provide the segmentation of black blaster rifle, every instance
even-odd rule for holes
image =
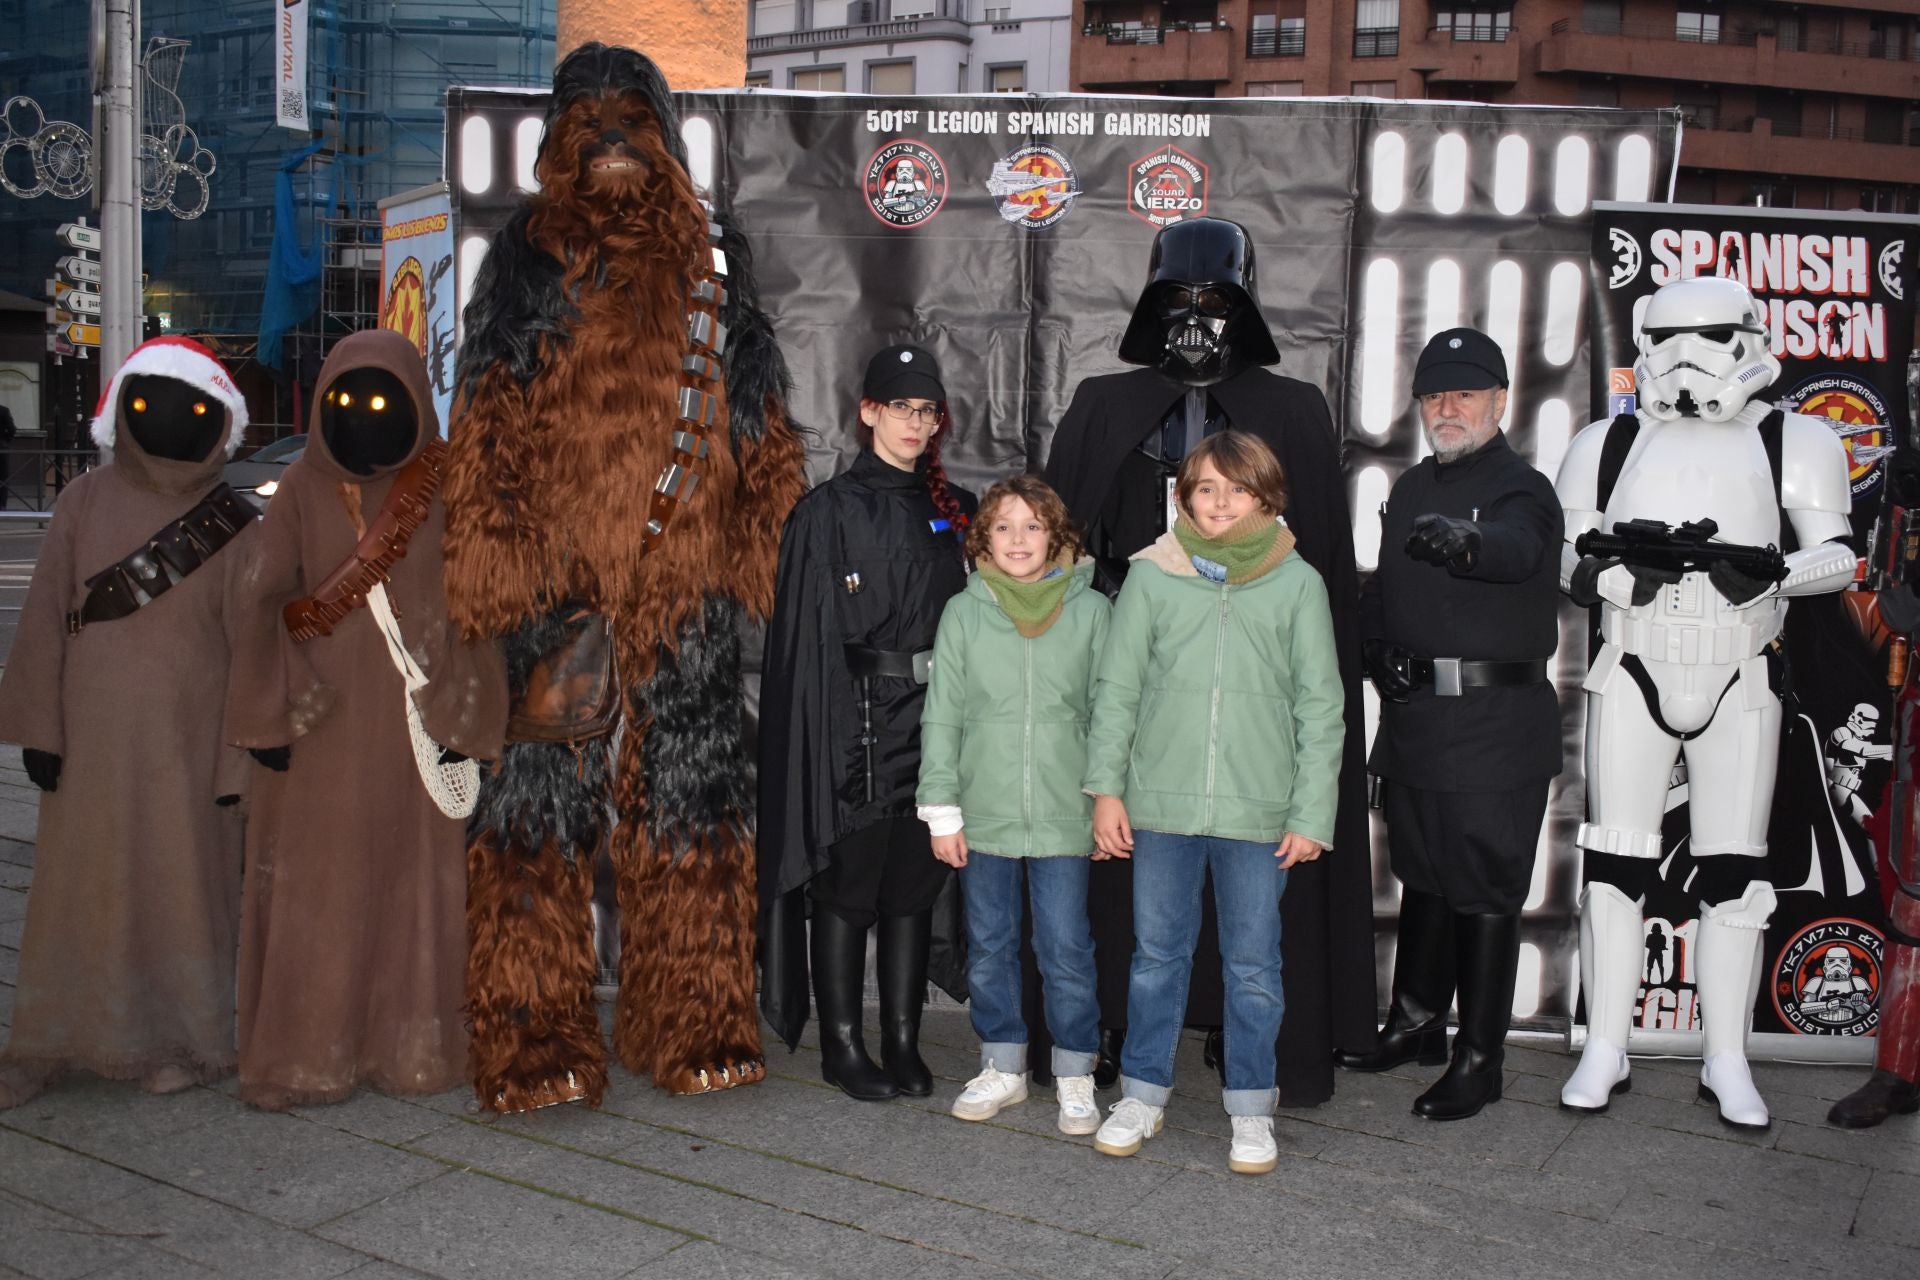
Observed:
[[[1627,565],[1676,572],[1706,571],[1714,562],[1725,561],[1738,572],[1757,581],[1782,582],[1788,571],[1783,554],[1774,546],[1752,546],[1714,541],[1719,526],[1711,517],[1685,523],[1676,528],[1658,520],[1640,519],[1616,522],[1611,534],[1594,529],[1577,537],[1575,547],[1580,556],[1619,561]]]

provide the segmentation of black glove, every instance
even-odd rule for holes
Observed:
[[[275,772],[286,772],[290,766],[291,746],[281,746],[270,748],[248,748],[249,753],[259,764]]]
[[[1717,560],[1709,564],[1708,573],[1709,581],[1730,604],[1742,605],[1762,595],[1776,584],[1771,580],[1751,577],[1734,568],[1729,561]]]
[[[219,807],[231,807],[239,803],[241,796],[237,794],[229,794],[216,797],[215,804]]]
[[[445,765],[457,764],[467,761],[468,757],[450,747],[442,746],[438,764]]]
[[[1379,695],[1385,699],[1404,702],[1414,688],[1407,666],[1410,654],[1402,648],[1380,639],[1371,639],[1363,642],[1362,649],[1363,664]]]
[[[42,790],[50,793],[56,791],[64,759],[60,754],[46,752],[31,748],[24,748],[22,754],[24,767],[31,781]]]
[[[1920,453],[1912,449],[1902,448],[1895,451],[1887,463],[1887,482],[1892,501],[1903,508],[1920,506]]]
[[[1651,603],[1665,587],[1680,582],[1684,576],[1684,571],[1637,565],[1627,565],[1634,579],[1634,586],[1630,602],[1636,607]]]
[[[1467,572],[1474,566],[1482,543],[1481,531],[1475,523],[1431,513],[1416,516],[1405,544],[1405,551],[1416,560],[1447,567],[1457,572]]]

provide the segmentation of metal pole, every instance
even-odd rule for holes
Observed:
[[[106,73],[102,88],[100,163],[102,238],[102,310],[101,355],[103,373],[109,374],[120,366],[140,340],[142,311],[139,272],[139,187],[135,170],[136,140],[134,94],[134,0],[104,0]]]

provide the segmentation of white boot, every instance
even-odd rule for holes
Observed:
[[[1769,1110],[1753,1083],[1746,1058],[1746,1038],[1761,976],[1765,928],[1775,906],[1774,890],[1765,882],[1752,882],[1740,900],[1702,908],[1695,965],[1704,1045],[1699,1097],[1717,1104],[1721,1120],[1731,1127],[1765,1130],[1770,1124]]]
[[[1586,1002],[1588,1035],[1578,1066],[1561,1091],[1560,1105],[1566,1109],[1595,1113],[1607,1111],[1613,1094],[1630,1090],[1630,1070],[1626,1046],[1644,950],[1643,924],[1640,906],[1612,885],[1594,882],[1583,891],[1580,936],[1581,983]]]

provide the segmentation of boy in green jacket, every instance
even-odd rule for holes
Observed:
[[[1264,1173],[1274,1168],[1275,1044],[1285,1008],[1281,981],[1280,906],[1289,867],[1318,858],[1332,840],[1344,705],[1326,588],[1317,573],[1293,552],[1293,536],[1279,519],[1286,502],[1285,475],[1268,445],[1250,434],[1231,430],[1206,438],[1187,456],[1175,481],[1180,510],[1173,530],[1133,558],[1102,656],[1084,789],[1095,798],[1095,838],[1101,852],[1133,860],[1136,947],[1131,967],[1120,1101],[1096,1134],[1095,1147],[1107,1155],[1130,1156],[1162,1126],[1201,913],[1200,890],[1212,870],[1226,995],[1224,1104],[1234,1126],[1228,1166],[1239,1173]]]
[[[1092,1076],[1099,1037],[1094,952],[1087,912],[1088,860],[1093,853],[1092,800],[1081,791],[1096,660],[1108,625],[1109,604],[1091,585],[1092,563],[1073,567],[1078,543],[1061,499],[1038,477],[1020,476],[989,489],[969,530],[967,548],[979,568],[964,591],[949,600],[940,620],[921,727],[918,815],[929,824],[935,856],[958,869],[965,903],[971,1021],[982,1041],[981,1070],[954,1101],[953,1116],[981,1121],[1028,1097],[1027,1032],[1022,1012],[1020,945],[1023,877],[1034,909],[1033,944],[1042,979],[1062,1133],[1087,1134],[1099,1126]]]

